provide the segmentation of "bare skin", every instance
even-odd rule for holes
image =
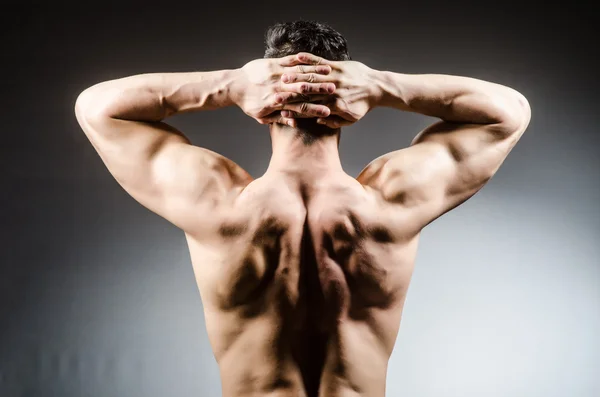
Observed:
[[[223,396],[318,397],[384,397],[388,361],[394,345],[413,268],[420,231],[433,220],[470,198],[492,177],[525,130],[531,115],[526,98],[508,87],[464,77],[436,75],[408,75],[374,70],[356,61],[330,62],[307,53],[275,60],[256,60],[239,69],[214,72],[141,75],[102,83],[82,92],[76,104],[78,121],[114,177],[134,199],[185,231],[204,308],[208,333],[221,373]],[[267,172],[256,180],[228,158],[190,144],[184,135],[160,121],[172,114],[234,105],[263,124],[270,124],[273,153]],[[386,154],[374,160],[355,178],[343,172],[338,150],[340,127],[357,121],[377,105],[439,117],[442,121],[419,133],[410,147]],[[318,119],[329,132],[308,143],[299,138],[311,132],[302,128],[300,118]]]

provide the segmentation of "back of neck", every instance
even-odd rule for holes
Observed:
[[[339,141],[341,129],[334,130],[323,126],[318,130],[302,128],[299,122],[299,127],[295,128],[279,124],[273,124],[270,130],[273,153],[267,172],[283,173],[294,177],[303,179],[307,182],[343,172],[339,155]]]

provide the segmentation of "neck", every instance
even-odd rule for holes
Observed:
[[[276,123],[271,125],[270,132],[273,152],[267,172],[282,173],[308,182],[323,178],[343,171],[340,160],[338,147],[341,129],[334,130],[317,124],[309,125],[298,120],[298,127],[291,127]]]

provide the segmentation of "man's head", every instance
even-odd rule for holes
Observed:
[[[265,58],[279,58],[301,52],[307,52],[332,61],[341,61],[350,60],[346,39],[338,32],[328,25],[319,22],[298,20],[300,21],[280,23],[274,25],[268,28],[265,34]]]
[[[351,59],[348,52],[346,39],[338,32],[331,27],[323,23],[312,21],[299,20],[291,22],[278,23],[268,28],[265,34],[265,58],[279,58],[301,52],[306,52],[333,61],[345,61]],[[325,135],[336,135],[337,131],[316,123],[316,119],[297,119],[297,124],[300,135],[305,144],[311,144],[315,138]]]

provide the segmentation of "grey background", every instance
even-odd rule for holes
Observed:
[[[389,368],[387,396],[591,397],[600,395],[600,216],[599,139],[597,125],[598,81],[591,2],[587,9],[569,1],[553,8],[530,8],[525,2],[472,5],[420,3],[328,3],[288,1],[247,5],[170,2],[135,6],[116,3],[88,4],[77,9],[60,6],[11,5],[4,9],[0,19],[2,31],[0,173],[0,397],[59,396],[220,396],[218,371],[207,340],[201,308],[183,233],[136,203],[113,180],[74,119],[73,106],[77,93],[96,82],[133,74],[234,68],[262,55],[263,29],[277,21],[305,18],[328,22],[347,37],[353,57],[375,68],[410,73],[441,73],[467,75],[515,87],[529,99],[534,113],[530,127],[491,183],[470,201],[425,229],[399,337]],[[270,154],[269,132],[234,108],[174,117],[171,122],[186,133],[194,143],[231,157],[256,177],[266,170]],[[341,154],[344,168],[353,176],[374,157],[405,145],[433,119],[377,108],[359,123],[342,131]]]

